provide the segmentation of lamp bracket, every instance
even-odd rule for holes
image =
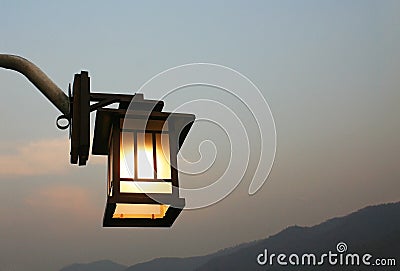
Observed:
[[[90,96],[90,101],[93,102],[98,102],[96,103],[91,105],[90,108],[90,112],[103,108],[114,103],[119,103],[119,108],[122,109],[127,109],[132,99],[139,95],[144,95],[140,94],[131,95],[127,94],[119,94],[99,93],[91,93]]]

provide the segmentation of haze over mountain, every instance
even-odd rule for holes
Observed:
[[[268,253],[284,253],[288,255],[294,253],[300,254],[311,253],[318,255],[329,251],[336,252],[336,247],[339,242],[347,243],[347,253],[357,253],[361,255],[368,253],[372,255],[373,259],[380,258],[392,258],[396,260],[397,266],[400,262],[400,202],[367,207],[344,217],[334,218],[313,227],[305,227],[293,226],[265,239],[252,242],[225,249],[209,255],[184,258],[160,258],[126,267],[107,261],[103,261],[86,264],[75,264],[64,268],[59,271],[138,271],[161,270],[167,271],[172,270],[201,271],[209,270],[213,271],[226,270],[354,270],[355,266],[332,266],[326,265],[314,267],[306,266],[300,268],[291,266],[268,265],[260,266],[256,260],[258,255],[268,248]],[[357,266],[357,270],[373,270],[372,266]],[[378,270],[396,270],[395,267],[385,266]]]

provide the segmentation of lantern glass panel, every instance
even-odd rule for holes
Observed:
[[[126,132],[122,132],[121,141],[123,145],[120,149],[120,178],[128,178],[133,179],[134,177],[134,164],[135,166],[134,159],[134,151],[135,147],[133,133]]]
[[[172,184],[169,182],[159,181],[161,182],[155,182],[131,181],[121,181],[120,184],[120,192],[123,193],[167,193],[171,194],[172,192]]]
[[[145,133],[137,132],[137,147],[138,179],[154,179],[154,169],[153,146],[152,133]]]
[[[153,219],[158,218],[163,218],[169,207],[169,205],[151,204],[131,204],[117,203],[116,208],[113,215],[113,218],[149,218]]]
[[[165,133],[157,133],[156,135],[155,133],[156,139],[156,153],[157,173],[157,179],[171,179],[170,153],[169,135]]]

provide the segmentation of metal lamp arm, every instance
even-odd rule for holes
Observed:
[[[41,69],[34,64],[28,60],[22,57],[14,55],[4,54],[0,54],[0,67],[16,71],[22,74],[40,91],[52,102],[54,106],[58,109],[65,115],[69,115],[69,98]]]

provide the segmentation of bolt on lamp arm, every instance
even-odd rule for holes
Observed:
[[[0,54],[0,67],[16,71],[22,74],[40,91],[52,102],[55,107],[60,110],[63,114],[68,115],[69,113],[69,99],[65,93],[38,67],[36,65],[24,58],[19,56],[6,54]]]

